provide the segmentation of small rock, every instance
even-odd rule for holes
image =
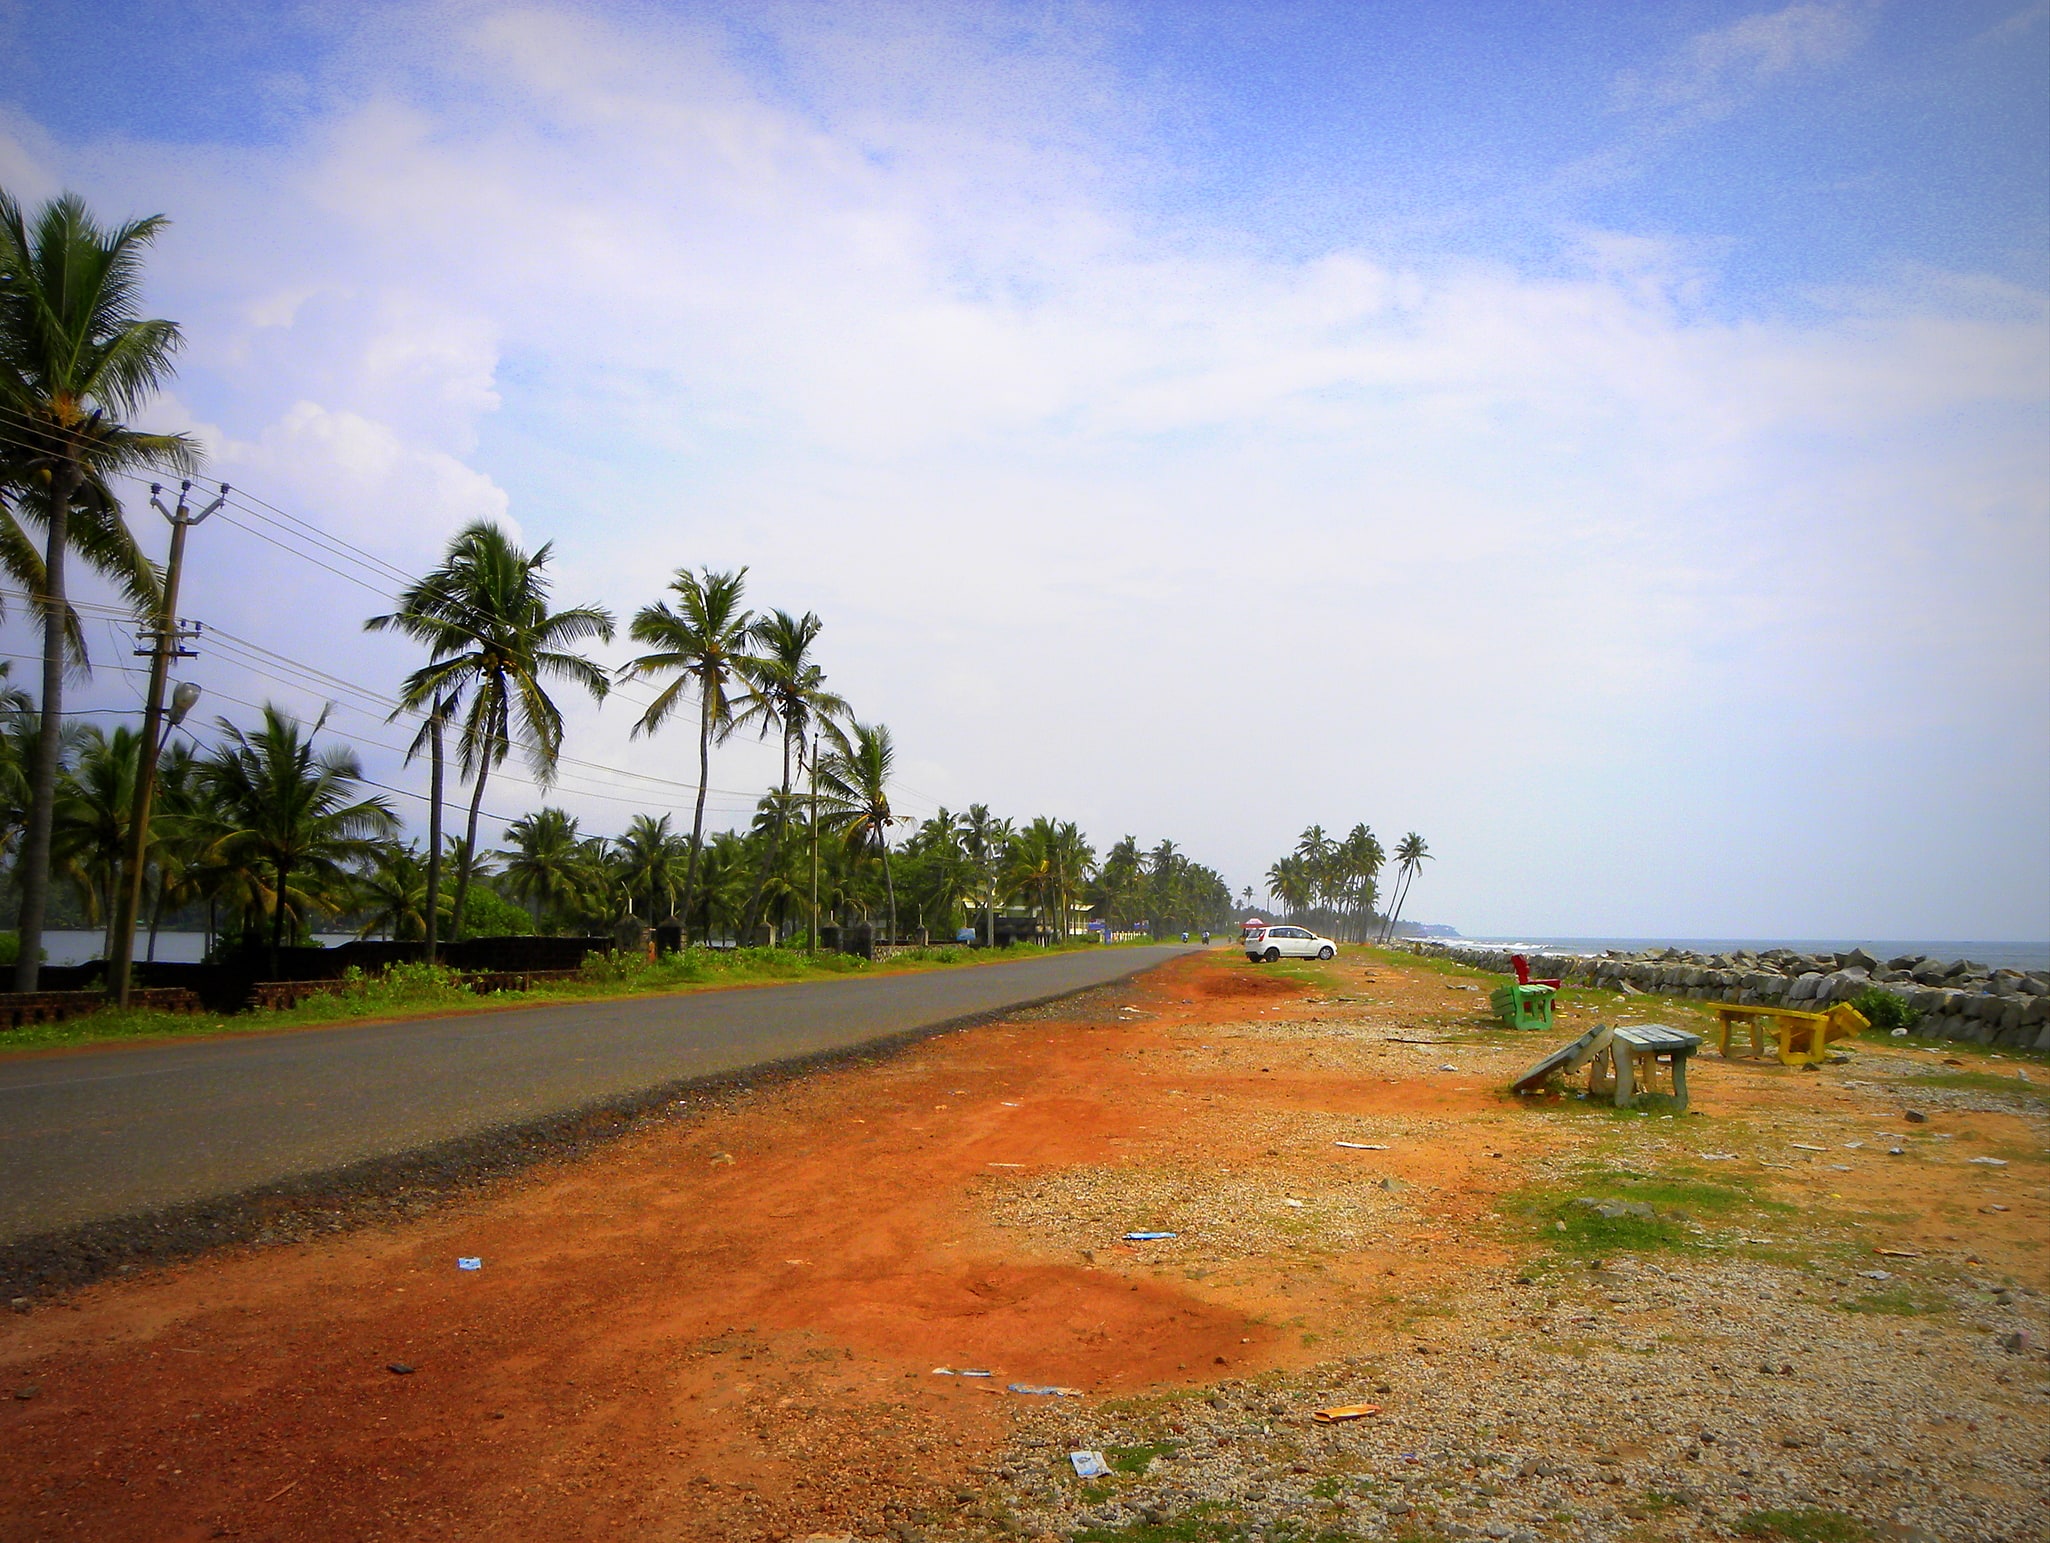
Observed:
[[[2000,1337],[1998,1342],[2001,1348],[2009,1354],[2018,1355],[2027,1353],[2032,1347],[2033,1341],[2030,1331],[2026,1328],[2020,1328]]]
[[[1907,1122],[1916,1124],[1927,1123],[1928,1116],[1920,1111],[1912,1110],[1904,1111],[1903,1117]]]
[[[16,1388],[13,1395],[16,1400],[25,1401],[31,1400],[37,1397],[40,1391],[39,1384],[26,1384]]]
[[[387,1369],[392,1375],[411,1375],[416,1369],[409,1364],[396,1361],[388,1364]]]

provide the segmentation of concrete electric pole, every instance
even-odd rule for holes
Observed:
[[[161,501],[161,485],[151,485],[152,503],[173,528],[161,612],[152,624],[139,632],[138,656],[148,654],[152,659],[144,727],[131,809],[129,855],[118,898],[108,975],[109,995],[116,1006],[126,1006],[129,1000],[134,940],[145,871],[154,776],[164,728],[166,686],[171,658],[195,656],[185,644],[197,636],[197,628],[177,621],[176,610],[187,532],[222,507],[230,488],[222,483],[215,501],[194,514],[186,502],[193,483],[182,482],[175,510]],[[171,722],[181,719],[197,698],[198,688],[180,685]]]

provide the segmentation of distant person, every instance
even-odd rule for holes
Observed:
[[[1180,935],[1181,941],[1186,944],[1189,940],[1189,933],[1187,930],[1183,930]]]
[[[1201,933],[1201,941],[1203,945],[1208,946],[1211,942],[1211,933],[1207,930]]]

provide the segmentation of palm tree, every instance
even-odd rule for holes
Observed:
[[[94,726],[81,730],[75,761],[60,782],[52,838],[53,861],[78,890],[89,921],[112,924],[114,904],[128,853],[131,809],[140,751],[140,734],[124,726],[117,726],[110,736]]]
[[[630,898],[642,894],[648,899],[647,922],[652,926],[674,913],[679,869],[688,860],[680,837],[670,830],[670,816],[654,817],[644,814],[635,816],[624,833],[615,841],[615,872]],[[658,910],[658,897],[663,903]]]
[[[500,852],[507,887],[515,899],[529,905],[537,933],[543,930],[544,917],[559,916],[584,904],[597,884],[590,855],[580,840],[577,820],[562,809],[545,806],[536,813],[511,822],[504,835],[509,848]]]
[[[424,938],[427,931],[427,889],[425,865],[416,846],[389,840],[372,845],[365,872],[359,878],[354,902],[365,918],[356,935],[365,939],[380,931],[397,942]]]
[[[224,740],[204,765],[201,775],[214,806],[207,812],[211,855],[239,869],[251,895],[270,910],[270,967],[275,976],[289,908],[303,918],[311,908],[338,909],[326,900],[345,893],[350,884],[349,868],[370,858],[378,839],[394,834],[399,824],[383,797],[356,798],[364,776],[355,752],[340,745],[316,751],[313,741],[325,725],[325,713],[304,734],[299,720],[266,703],[260,728],[249,734],[227,720],[218,721]]]
[[[1419,834],[1410,831],[1399,843],[1395,855],[1397,860],[1399,877],[1396,901],[1382,935],[1384,941],[1392,939],[1410,884],[1424,861],[1432,859],[1427,844]]]
[[[754,639],[752,614],[741,606],[747,568],[728,573],[699,573],[680,568],[668,586],[679,602],[676,610],[663,600],[642,608],[631,621],[630,636],[655,650],[631,661],[619,672],[622,680],[668,674],[674,677],[656,696],[633,727],[634,736],[652,733],[675,711],[688,687],[695,686],[699,699],[699,779],[682,908],[686,943],[701,852],[711,744],[728,736],[734,724],[734,686],[752,687],[761,661],[747,650]]]
[[[107,481],[116,473],[144,468],[181,472],[194,468],[195,448],[185,436],[142,433],[119,421],[142,407],[171,374],[171,359],[183,341],[175,323],[138,317],[142,253],[166,223],[158,216],[103,230],[78,196],[66,194],[41,206],[32,225],[18,203],[0,191],[0,415],[7,447],[0,459],[0,477],[15,511],[42,520],[46,533],[39,574],[28,566],[32,552],[11,515],[0,526],[0,550],[12,575],[35,595],[43,624],[42,727],[29,777],[28,811],[17,871],[20,893],[16,990],[36,989],[48,887],[63,716],[62,689],[75,624],[67,596],[65,558],[76,545],[95,567],[117,567],[137,600],[154,603],[155,574],[135,550]]]
[[[751,936],[758,920],[763,892],[778,860],[792,804],[793,754],[801,761],[814,721],[849,718],[852,710],[843,698],[824,689],[824,672],[809,654],[823,624],[814,612],[798,618],[779,608],[752,623],[751,638],[758,652],[751,692],[737,705],[733,730],[755,725],[764,737],[773,728],[781,732],[782,774],[772,822],[755,884],[742,921],[742,934]]]
[[[1068,922],[1073,912],[1076,893],[1094,870],[1095,849],[1086,839],[1075,822],[1059,822],[1052,827],[1050,847],[1054,870],[1055,888],[1059,919],[1056,928],[1056,938],[1065,941],[1068,936]]]
[[[961,822],[943,807],[921,824],[904,845],[905,858],[916,860],[914,888],[922,927],[936,918],[942,931],[951,932],[956,911],[973,895],[979,877],[964,851],[961,838]]]
[[[157,877],[150,915],[147,962],[153,962],[162,919],[167,906],[187,904],[201,897],[203,872],[199,867],[190,833],[191,821],[203,801],[199,785],[200,760],[188,743],[174,741],[163,747],[155,772],[156,793],[147,858]]]
[[[544,683],[559,678],[582,686],[601,702],[610,686],[605,671],[573,648],[590,640],[611,641],[615,623],[609,610],[591,604],[551,613],[546,570],[553,544],[528,555],[495,523],[477,520],[452,539],[440,567],[401,593],[397,611],[366,620],[366,631],[395,630],[428,646],[431,662],[408,677],[401,690],[402,707],[435,715],[463,711],[458,747],[461,774],[473,780],[463,849],[476,852],[481,806],[489,773],[506,759],[517,735],[538,784],[551,783],[561,747],[562,718]],[[460,932],[470,875],[467,867],[458,869],[449,934]]]
[[[1355,825],[1338,847],[1337,862],[1343,873],[1348,905],[1352,918],[1349,940],[1365,942],[1378,893],[1378,876],[1385,862],[1386,854],[1379,840],[1363,821]]]
[[[1267,870],[1266,879],[1269,894],[1279,902],[1284,914],[1294,916],[1307,912],[1315,894],[1313,882],[1301,857],[1293,854],[1276,862]]]
[[[1138,909],[1143,908],[1144,882],[1144,858],[1136,836],[1128,834],[1113,846],[1097,872],[1096,895],[1111,931],[1119,930],[1119,923],[1132,920]]]
[[[1004,871],[1005,886],[1010,893],[1021,897],[1038,912],[1043,924],[1047,924],[1059,901],[1059,861],[1056,826],[1044,816],[1035,819],[1012,837]],[[1058,923],[1047,925],[1047,930],[1059,935]]]
[[[823,762],[818,775],[829,802],[828,821],[838,828],[852,851],[872,850],[881,856],[888,902],[889,939],[893,945],[897,934],[896,900],[892,873],[889,827],[898,821],[889,804],[888,785],[894,773],[894,746],[887,726],[855,723],[846,750]]]
[[[986,804],[971,804],[961,823],[962,847],[980,882],[980,894],[985,910],[985,947],[993,947],[994,914],[1002,870],[1013,835],[1010,821],[994,817]]]

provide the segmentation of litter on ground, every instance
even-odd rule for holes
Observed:
[[[1088,1479],[1109,1477],[1111,1471],[1102,1453],[1097,1451],[1077,1451],[1067,1454],[1076,1474],[1080,1478]]]
[[[483,1262],[481,1257],[469,1256],[460,1256],[456,1261],[458,1270],[471,1271],[481,1270]]]
[[[1123,1234],[1123,1241],[1129,1241],[1134,1242],[1173,1239],[1179,1235],[1175,1232],[1169,1231],[1134,1231]]]
[[[1082,1397],[1082,1390],[1071,1387],[1052,1385],[1036,1385],[1020,1383],[1009,1384],[1007,1390],[1015,1394],[1034,1396],[1067,1397]]]
[[[1387,1144],[1350,1142],[1341,1140],[1334,1143],[1337,1147],[1353,1150],[1368,1150],[1377,1151],[1388,1150]]]
[[[1336,1423],[1369,1417],[1379,1412],[1379,1406],[1365,1405],[1344,1405],[1315,1410],[1313,1420],[1317,1423]]]

